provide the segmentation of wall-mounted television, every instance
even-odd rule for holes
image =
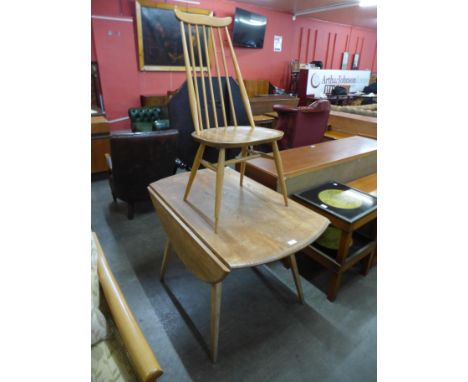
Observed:
[[[265,16],[259,15],[240,8],[236,8],[233,30],[233,43],[237,46],[251,48],[263,48],[264,39],[267,20]]]

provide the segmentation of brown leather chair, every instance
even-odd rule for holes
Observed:
[[[147,186],[157,180],[174,174],[176,170],[176,158],[178,131],[170,128],[170,130],[147,132],[120,132],[111,134],[110,141],[112,157],[106,153],[110,176],[109,182],[114,202],[118,198],[128,203],[128,218],[132,219],[134,215],[134,203],[138,201],[149,200]]]
[[[274,105],[272,109],[278,113],[278,119],[274,128],[284,132],[284,137],[278,142],[280,150],[309,145],[321,142],[327,127],[328,120],[330,109],[330,104],[328,100],[318,100],[307,106],[291,107],[284,105]]]

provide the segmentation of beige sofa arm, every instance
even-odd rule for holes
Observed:
[[[126,301],[105,257],[101,246],[94,232],[93,233],[98,253],[98,272],[100,283],[110,311],[121,337],[128,352],[130,360],[136,374],[141,381],[146,382],[150,382],[154,381],[163,374],[163,370],[157,360],[131,310]]]

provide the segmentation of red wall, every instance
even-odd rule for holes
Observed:
[[[289,63],[293,58],[299,58],[301,63],[315,59],[323,61],[326,68],[340,68],[342,53],[347,43],[351,61],[352,55],[357,49],[361,54],[360,68],[376,70],[376,31],[320,21],[312,18],[298,17],[294,22],[290,14],[228,0],[200,0],[201,5],[190,6],[214,10],[216,16],[232,16],[237,6],[266,16],[268,21],[263,49],[251,49],[235,48],[244,79],[267,79],[275,85],[285,89],[288,85]],[[136,40],[136,26],[134,21],[135,7],[135,0],[92,0],[92,58],[98,62],[105,108],[109,121],[126,117],[128,108],[140,105],[139,95],[163,95],[169,90],[176,90],[185,80],[185,72],[139,72],[138,67],[138,52]],[[273,35],[281,35],[283,39],[282,52],[273,52]],[[129,128],[129,121],[111,123],[112,129]],[[114,17],[120,20],[102,20],[98,16]],[[183,3],[175,3],[180,9]]]

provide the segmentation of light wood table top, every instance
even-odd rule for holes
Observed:
[[[282,159],[285,178],[296,176],[314,170],[314,171],[348,161],[354,160],[359,157],[364,157],[373,154],[377,151],[377,143],[375,140],[358,136],[354,136],[347,138],[325,142],[319,144],[280,151]],[[276,178],[277,174],[274,162],[266,158],[259,158],[251,160],[247,163],[247,167],[255,167]]]
[[[361,191],[365,192],[374,196],[377,196],[377,173],[374,173],[369,175],[355,180],[347,183],[348,186],[355,188]]]
[[[198,171],[187,202],[183,201],[183,194],[190,173],[180,173],[153,183],[148,187],[159,196],[167,205],[216,256],[223,263],[230,269],[264,264],[281,259],[300,250],[318,238],[330,223],[327,219],[290,199],[289,206],[285,206],[282,195],[248,178],[244,178],[244,187],[239,187],[239,173],[227,167],[225,173],[220,224],[217,235],[213,229],[214,205],[216,174],[208,169]]]

